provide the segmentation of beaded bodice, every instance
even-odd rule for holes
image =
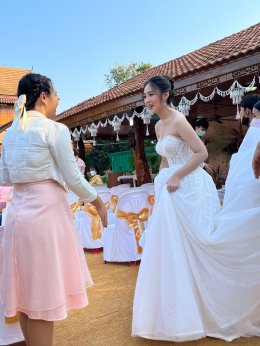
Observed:
[[[193,154],[192,150],[191,150],[181,138],[172,135],[168,135],[163,138],[158,140],[157,144],[156,145],[156,149],[157,153],[164,157],[166,157],[168,161],[169,167],[173,165],[183,165],[190,159]]]

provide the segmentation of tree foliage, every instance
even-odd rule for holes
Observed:
[[[128,65],[123,65],[117,64],[110,70],[108,74],[105,74],[105,82],[107,86],[107,87],[111,88],[122,83],[143,72],[153,67],[150,63],[139,62],[141,63],[132,63]]]

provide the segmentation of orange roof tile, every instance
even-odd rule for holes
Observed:
[[[4,97],[7,95],[12,96],[16,96],[18,83],[21,78],[28,73],[32,71],[24,69],[0,66],[0,97],[1,101],[0,102],[2,102],[2,97]],[[6,103],[10,103],[10,98],[9,97],[9,102]],[[8,100],[8,98],[5,99]]]
[[[153,68],[95,97],[88,99],[61,113],[56,119],[59,120],[73,115],[101,104],[110,101],[141,92],[144,81],[150,77],[156,75],[168,75],[172,77],[176,80],[183,78],[185,75],[197,73],[201,70],[217,64],[223,62],[223,63],[238,56],[242,56],[247,53],[260,48],[260,23],[255,25],[248,28],[223,39],[217,41],[195,51],[173,60]]]

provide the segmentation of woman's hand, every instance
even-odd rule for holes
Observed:
[[[174,192],[179,188],[180,184],[180,178],[175,175],[174,175],[168,180],[167,184],[167,188],[168,192]]]
[[[99,214],[103,227],[107,227],[108,223],[107,222],[107,210],[104,203],[102,201],[100,197],[97,197],[97,199],[91,202],[96,208],[98,214]]]

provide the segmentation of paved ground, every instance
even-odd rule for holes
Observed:
[[[130,346],[134,345],[143,346],[168,346],[172,345],[195,346],[260,346],[260,338],[242,338],[230,343],[214,339],[208,338],[202,340],[178,344],[171,342],[166,342],[154,341],[138,338],[132,338],[130,334],[131,330],[132,306],[133,297],[138,268],[120,264],[104,264],[102,254],[94,254],[88,253],[86,255],[90,269],[95,285],[88,292],[90,302],[89,306],[82,310],[71,312],[68,319],[57,323],[55,329],[55,346]]]

